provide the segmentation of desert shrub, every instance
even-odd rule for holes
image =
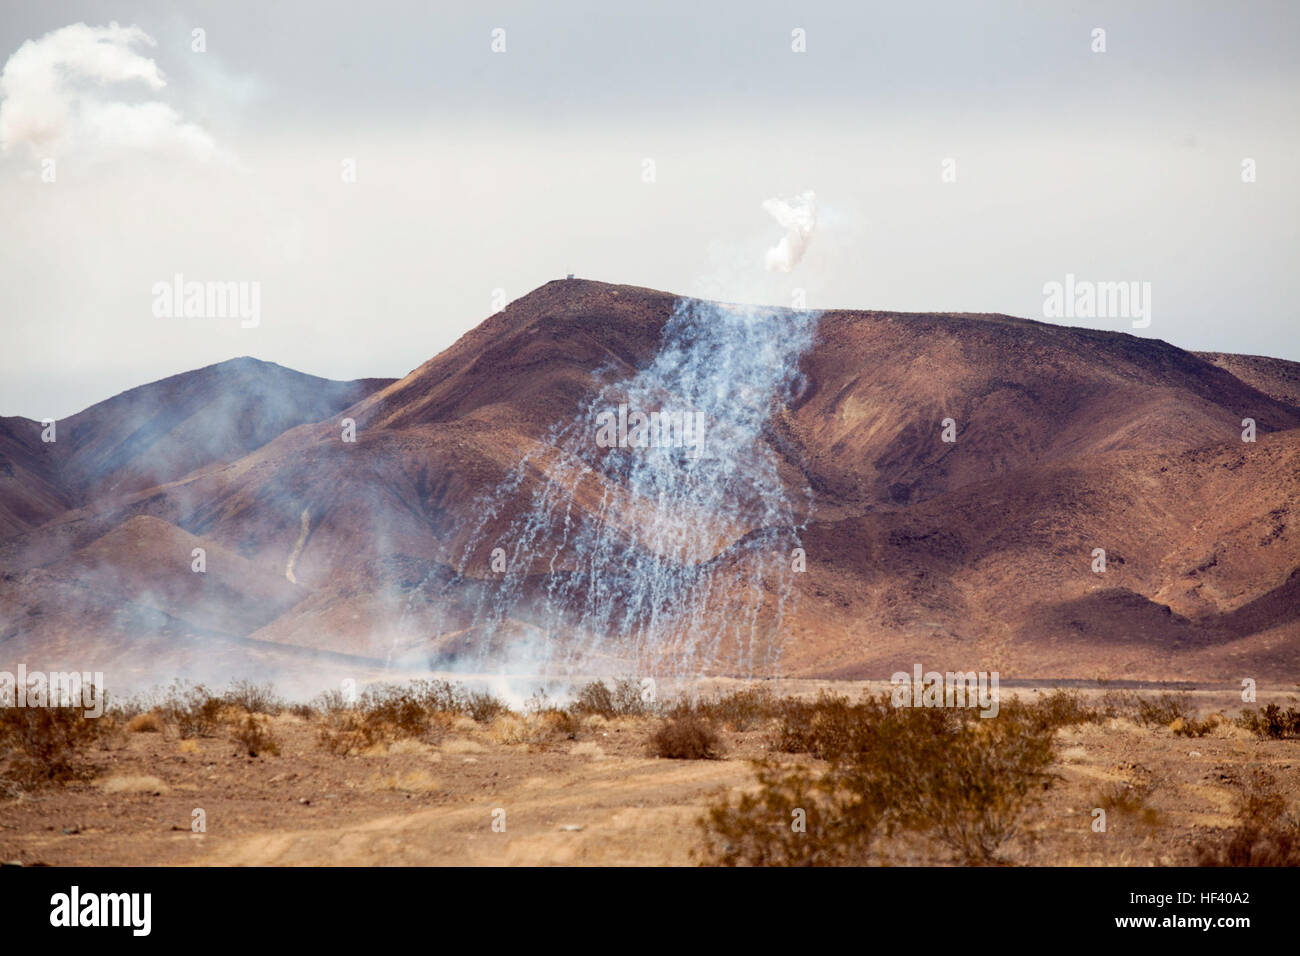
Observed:
[[[615,681],[612,688],[600,680],[588,683],[577,691],[570,709],[577,715],[596,715],[609,719],[621,716],[642,716],[652,712],[653,706],[642,698],[640,683],[636,678],[626,677]]]
[[[322,707],[324,718],[317,737],[325,750],[338,755],[346,755],[402,739],[426,739],[446,729],[455,713],[473,712],[472,695],[449,697],[438,691],[430,692],[430,681],[404,685],[388,684],[367,688],[352,706],[345,706],[342,700],[326,700]],[[454,707],[461,710],[440,709]]]
[[[332,691],[317,697],[314,708],[324,716],[317,736],[323,748],[332,753],[346,755],[400,739],[429,739],[446,730],[456,716],[468,716],[478,723],[490,724],[498,718],[509,714],[509,708],[489,692],[467,690],[462,686],[442,680],[426,680],[400,684],[377,685],[366,689],[355,702],[350,702],[340,692]]]
[[[221,722],[222,712],[227,703],[222,697],[212,694],[203,684],[191,684],[178,680],[173,682],[157,709],[164,721],[174,727],[181,738],[188,738],[213,736]]]
[[[980,864],[997,862],[1001,847],[1020,833],[1026,813],[1051,780],[1053,721],[1030,707],[1004,708],[996,718],[980,719],[965,708],[894,708],[888,694],[852,703],[842,697],[823,695],[816,701],[784,700],[773,749],[811,754],[830,763],[817,785],[819,824],[811,839],[849,840],[855,857],[864,853],[879,826],[886,832],[916,832],[943,847],[959,862]],[[773,853],[768,836],[755,835],[753,846],[738,839],[736,826],[771,827],[778,822],[763,816],[794,792],[802,796],[797,779],[769,775],[760,778],[760,793],[737,807],[715,808],[705,825],[717,838],[710,841],[713,862],[730,863],[741,848],[763,845]],[[830,860],[833,850],[805,848],[812,858]],[[810,833],[780,837],[792,840],[810,839]]]
[[[467,714],[469,709],[469,696],[463,686],[439,679],[433,679],[413,682],[409,687],[412,695],[429,711],[462,714]]]
[[[275,693],[271,684],[258,684],[245,680],[233,681],[230,687],[223,696],[226,703],[241,708],[248,713],[276,716],[283,710],[285,704]]]
[[[232,731],[232,739],[243,747],[251,758],[263,754],[279,755],[279,745],[270,731],[269,722],[264,715],[248,712],[237,722]]]
[[[126,730],[131,733],[161,733],[164,728],[163,717],[156,711],[151,710],[143,713],[139,713],[129,719],[126,724]]]
[[[1237,720],[1237,724],[1263,738],[1276,739],[1300,736],[1300,707],[1293,705],[1285,710],[1275,703],[1271,703],[1260,709],[1245,710]]]
[[[534,716],[549,734],[567,739],[575,738],[580,728],[578,718],[567,710],[559,708],[549,708],[536,712]]]
[[[359,708],[365,715],[368,723],[386,729],[386,736],[394,738],[415,738],[423,735],[429,728],[429,712],[418,695],[409,688],[398,685],[383,685],[367,689],[361,696]]]
[[[497,717],[509,711],[506,704],[487,691],[474,691],[467,694],[463,712],[479,723],[489,723]]]
[[[1135,820],[1150,830],[1159,826],[1161,822],[1160,812],[1148,804],[1154,787],[1148,782],[1133,783],[1117,781],[1102,788],[1094,797],[1093,805],[1106,811],[1108,816],[1116,815]]]
[[[704,860],[720,866],[814,866],[859,865],[868,863],[870,849],[883,817],[877,803],[844,792],[804,767],[781,767],[768,763],[758,763],[755,769],[759,792],[742,794],[736,805],[725,802],[711,807],[701,824],[705,834]]]
[[[900,828],[922,832],[949,850],[959,862],[981,864],[997,862],[997,855],[1003,844],[1020,833],[1026,809],[1051,781],[1048,769],[1053,756],[1051,727],[1010,714],[982,720],[953,722],[932,719],[937,710],[904,708],[885,720],[870,757],[871,763],[855,762],[853,771],[893,791],[890,815]]]
[[[654,756],[669,759],[717,759],[721,754],[721,743],[711,724],[698,716],[688,714],[666,717],[652,733],[649,739],[650,753]]]
[[[487,728],[487,735],[492,742],[505,745],[510,745],[528,743],[534,739],[535,729],[528,720],[513,713],[506,713],[493,719]]]
[[[1176,736],[1187,737],[1203,737],[1210,733],[1219,726],[1227,722],[1226,716],[1219,712],[1215,712],[1202,719],[1194,717],[1184,718],[1177,718],[1169,724],[1169,728]]]
[[[291,714],[305,720],[310,720],[314,718],[318,712],[316,707],[311,702],[298,702],[287,705],[287,711]]]
[[[91,771],[87,753],[99,740],[101,733],[100,718],[88,718],[80,706],[56,707],[0,707],[0,755],[9,757],[8,776],[20,786],[32,787],[45,783],[57,783],[87,777]]]
[[[524,712],[537,725],[540,736],[554,736],[569,739],[575,738],[580,728],[579,718],[572,710],[558,706],[543,690],[539,690],[525,702]]]
[[[1155,698],[1139,697],[1137,701],[1135,718],[1138,723],[1147,726],[1167,727],[1177,720],[1190,721],[1196,718],[1195,710],[1187,694],[1173,694],[1165,693]]]
[[[1020,715],[1029,723],[1040,728],[1053,730],[1063,727],[1089,723],[1098,723],[1110,716],[1105,707],[1091,704],[1076,690],[1055,689],[1031,704],[1009,701],[1000,706]]]
[[[613,695],[609,687],[602,681],[593,681],[583,686],[576,692],[574,701],[571,708],[575,713],[585,715],[597,715],[608,718],[614,715]]]
[[[1224,839],[1203,841],[1193,849],[1197,866],[1300,867],[1300,819],[1288,810],[1284,797],[1277,791],[1275,781],[1267,773],[1256,771],[1238,801],[1236,825]]]
[[[1129,691],[1108,690],[1097,698],[1094,705],[1099,721],[1114,718],[1125,718],[1135,720],[1140,698],[1135,692]]]
[[[337,689],[332,689],[319,694],[308,704],[313,711],[322,714],[329,714],[350,709],[355,705],[355,701],[351,700],[341,691]]]
[[[131,720],[140,715],[156,709],[157,705],[156,695],[134,695],[130,697],[115,697],[105,706],[105,713],[124,726],[129,724]]]
[[[379,742],[375,728],[368,726],[363,713],[350,709],[335,710],[327,713],[318,731],[318,740],[322,748],[329,753],[341,756],[346,756],[368,748]]]
[[[776,701],[770,691],[763,687],[751,687],[710,698],[706,698],[688,703],[680,703],[672,711],[688,710],[707,720],[720,724],[736,732],[743,732],[761,724],[778,713]]]
[[[806,753],[821,759],[831,759],[852,748],[855,730],[865,725],[867,717],[844,697],[823,692],[815,701],[787,697],[777,708],[779,722],[770,742],[773,749],[785,753]]]

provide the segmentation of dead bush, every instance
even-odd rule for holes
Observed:
[[[560,707],[551,700],[544,690],[539,690],[525,702],[524,711],[538,729],[534,742],[544,743],[546,738],[553,737],[568,739],[575,739],[580,728],[580,719],[572,710]]]
[[[1245,710],[1239,717],[1236,723],[1262,738],[1271,739],[1281,739],[1291,737],[1300,737],[1300,707],[1293,705],[1285,710],[1275,703],[1271,703],[1260,709]]]
[[[248,713],[278,716],[284,708],[284,701],[279,698],[270,684],[258,684],[245,680],[233,681],[224,695],[225,702],[242,709]]]
[[[770,691],[763,687],[752,687],[709,698],[680,702],[670,709],[669,713],[694,713],[704,719],[723,726],[735,732],[743,732],[758,726],[777,715],[778,711],[776,700]]]
[[[250,757],[256,757],[263,754],[278,755],[280,751],[278,743],[272,734],[265,715],[249,712],[234,726],[231,739],[240,744]]]
[[[487,691],[475,691],[468,694],[463,712],[468,714],[472,719],[481,724],[489,723],[498,716],[507,713],[509,709],[506,704]]]
[[[1224,838],[1202,841],[1194,850],[1195,861],[1199,866],[1286,867],[1300,866],[1300,819],[1288,810],[1285,798],[1277,791],[1274,779],[1265,772],[1256,771],[1238,801],[1237,824]]]
[[[87,753],[99,740],[101,734],[100,719],[85,717],[84,708],[76,706],[50,707],[0,707],[0,757],[8,756],[8,775],[18,786],[33,787],[47,783],[58,783],[89,777],[92,772]]]
[[[609,719],[621,716],[644,716],[654,711],[651,703],[643,698],[640,683],[636,678],[626,677],[615,681],[612,688],[600,680],[591,682],[578,689],[570,709],[577,715],[596,715]]]
[[[1134,783],[1117,781],[1102,788],[1094,798],[1094,806],[1105,810],[1108,816],[1118,816],[1132,820],[1149,830],[1159,827],[1162,821],[1159,811],[1149,805],[1149,800],[1154,788],[1149,782]]]
[[[227,705],[223,698],[214,694],[201,684],[191,684],[178,680],[173,682],[157,709],[164,721],[174,727],[180,738],[209,737],[215,735],[221,721],[222,711]]]
[[[329,753],[339,756],[346,756],[369,748],[377,743],[376,735],[367,728],[363,714],[354,710],[347,709],[327,712],[317,734],[321,747]]]
[[[1156,727],[1167,727],[1175,721],[1180,719],[1186,722],[1195,720],[1196,712],[1187,693],[1173,694],[1165,693],[1154,699],[1142,697],[1137,698],[1135,719],[1140,725]]]
[[[697,716],[689,714],[669,717],[663,720],[650,736],[649,745],[651,755],[668,759],[718,759],[721,755],[721,743],[711,724]]]
[[[1050,783],[1053,730],[1039,722],[1002,714],[995,718],[954,722],[933,719],[934,710],[902,708],[895,719],[886,719],[876,738],[869,764],[856,760],[853,771],[892,791],[890,815],[899,827],[923,833],[950,851],[959,862],[970,864],[996,863],[1001,846],[1020,833],[1027,809]]]
[[[151,710],[136,715],[129,720],[126,725],[126,730],[131,733],[162,733],[164,726],[163,717],[156,711]]]
[[[781,701],[777,708],[779,723],[770,742],[774,750],[786,753],[806,753],[821,759],[829,759],[851,748],[854,728],[866,721],[865,715],[857,713],[855,705],[850,704],[847,698],[823,692],[814,702],[791,697]]]
[[[1020,713],[1023,719],[1036,727],[1053,730],[1064,727],[1090,723],[1099,723],[1112,715],[1105,707],[1091,704],[1076,690],[1055,689],[1031,704],[1022,704],[1019,700],[1009,701],[1001,705],[1000,712],[1008,707],[1013,713]]]
[[[1219,726],[1227,722],[1226,718],[1222,713],[1216,712],[1203,719],[1194,717],[1186,718],[1177,718],[1169,724],[1169,728],[1176,736],[1197,738],[1207,736]]]
[[[317,737],[325,750],[340,755],[347,755],[404,739],[430,740],[446,730],[455,715],[473,711],[473,695],[448,695],[431,684],[443,682],[418,682],[405,685],[381,685],[366,689],[353,706],[336,707],[327,705]],[[497,714],[505,710],[503,704]]]

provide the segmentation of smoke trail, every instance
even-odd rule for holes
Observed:
[[[769,672],[778,663],[781,624],[792,598],[791,550],[798,545],[798,523],[764,432],[773,411],[788,399],[800,356],[811,344],[817,318],[814,313],[727,306],[682,299],[664,328],[661,349],[648,369],[602,386],[572,421],[554,427],[544,450],[524,458],[509,480],[477,506],[480,522],[457,562],[457,587],[476,577],[484,588],[472,620],[480,669],[498,665],[491,652],[504,648],[509,670],[550,676],[631,673],[667,678],[692,678],[707,672],[751,675]],[[530,502],[502,534],[488,541],[489,527],[531,483]],[[485,551],[497,548],[505,567],[484,575]]]

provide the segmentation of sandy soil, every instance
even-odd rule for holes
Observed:
[[[402,741],[383,752],[339,758],[319,748],[316,722],[285,713],[271,721],[282,754],[250,758],[227,739],[178,740],[171,733],[125,733],[115,747],[92,754],[98,776],[87,782],[16,793],[0,799],[0,860],[35,865],[685,865],[698,862],[699,818],[710,801],[751,785],[750,761],[766,753],[764,731],[726,732],[727,758],[708,762],[647,758],[646,741],[653,720],[588,718],[573,739],[560,738],[541,746],[497,742],[501,734],[463,718],[437,745]],[[1056,771],[1060,776],[1030,820],[1030,836],[1009,854],[1011,862],[1032,864],[1168,865],[1188,862],[1193,845],[1232,825],[1235,793],[1254,767],[1270,771],[1293,806],[1300,797],[1300,741],[1260,741],[1235,728],[1224,728],[1194,740],[1118,720],[1058,731]],[[1103,788],[1117,782],[1152,785],[1148,815],[1112,813],[1106,833],[1093,833],[1091,812]],[[882,848],[891,862],[944,862],[936,851],[895,842]],[[1232,692],[1195,692],[1202,713],[1241,706]],[[206,832],[191,831],[195,808],[206,815]],[[492,828],[500,810],[506,811],[504,833]],[[853,694],[862,685],[838,685]]]

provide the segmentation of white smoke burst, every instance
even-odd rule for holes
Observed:
[[[199,126],[185,121],[174,107],[157,100],[130,102],[120,97],[139,87],[156,92],[165,87],[166,81],[156,62],[136,51],[139,46],[155,46],[155,40],[138,26],[123,27],[113,21],[108,27],[93,27],[81,22],[58,29],[25,43],[11,55],[0,74],[0,149],[8,151],[24,143],[39,155],[65,156],[71,154],[90,159],[108,158],[128,152],[145,151],[209,160],[218,157],[218,150],[211,136]]]
[[[475,506],[477,516],[496,515],[522,492],[525,475],[542,474],[526,506],[505,534],[486,541],[483,521],[460,556],[454,588],[482,587],[472,625],[478,660],[460,662],[479,672],[499,667],[549,678],[633,673],[687,681],[707,673],[771,675],[779,660],[782,624],[793,602],[791,553],[798,544],[800,520],[786,492],[766,430],[773,411],[789,400],[801,354],[812,344],[816,314],[682,300],[664,329],[660,351],[647,369],[603,386],[573,420],[554,429],[546,450],[520,463],[513,477]],[[706,429],[701,453],[670,447],[599,448],[600,415],[621,405],[647,412],[703,413]],[[498,545],[508,553],[504,575],[477,575],[484,550]]]
[[[788,200],[779,197],[766,200],[762,206],[786,232],[777,245],[767,250],[765,258],[765,267],[767,271],[789,272],[802,260],[816,227],[816,197],[814,192],[806,191]]]

